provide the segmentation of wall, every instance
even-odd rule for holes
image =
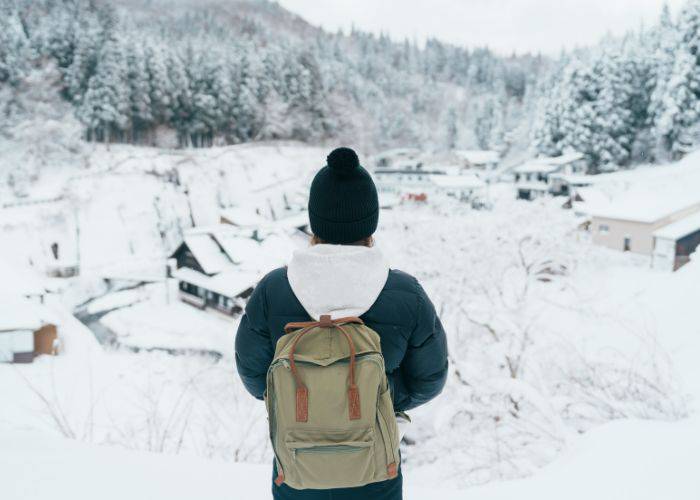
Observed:
[[[647,255],[651,255],[654,248],[654,240],[652,233],[657,229],[683,218],[700,210],[700,202],[651,223],[593,216],[591,227],[593,243],[613,249],[622,251],[625,237],[630,237],[631,241],[630,251],[636,253]],[[606,234],[600,232],[600,225],[607,225],[610,229]]]

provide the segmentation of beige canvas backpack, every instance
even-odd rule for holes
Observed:
[[[265,398],[268,413],[271,441],[275,455],[278,474],[274,482],[279,486],[283,482],[296,489],[323,489],[360,486],[397,477],[399,461],[399,437],[378,334],[355,317],[331,320],[330,316],[322,316],[318,322],[288,323],[285,328],[286,333],[277,343],[273,361],[268,371]]]

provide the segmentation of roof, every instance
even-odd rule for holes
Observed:
[[[595,176],[588,175],[566,174],[556,174],[551,177],[561,179],[568,184],[574,186],[588,186],[594,184],[595,180]]]
[[[500,155],[497,151],[483,150],[454,150],[453,153],[457,156],[466,160],[471,163],[475,164],[496,163],[500,162]]]
[[[33,296],[42,295],[46,292],[46,288],[39,275],[30,268],[18,266],[12,262],[0,257],[0,281],[7,289],[20,296]]]
[[[421,150],[417,148],[396,148],[394,149],[386,150],[375,155],[375,159],[386,158],[411,157],[420,155]]]
[[[528,183],[522,183],[516,184],[516,188],[520,190],[545,191],[548,191],[550,187],[548,184],[540,182],[532,182]]]
[[[220,211],[220,217],[225,219],[231,224],[242,227],[255,227],[267,223],[269,221],[254,211],[240,207],[231,207]]]
[[[13,295],[9,296],[5,295],[0,295],[0,334],[4,332],[23,330],[28,330],[35,331],[42,327],[46,322],[48,315],[44,307],[34,303],[27,299]]]
[[[431,177],[431,181],[439,187],[450,188],[479,188],[485,186],[485,183],[475,175],[437,175]]]
[[[657,230],[652,235],[657,238],[677,240],[689,235],[700,230],[700,213],[699,211],[680,220],[665,226]]]
[[[553,165],[545,164],[532,160],[531,160],[513,169],[513,172],[518,173],[552,173],[558,171],[561,167],[558,165]]]
[[[605,206],[600,206],[591,212],[592,216],[601,218],[625,220],[635,222],[652,223],[685,209],[691,208],[696,204],[700,209],[700,193],[692,189],[686,189],[679,185],[676,189],[660,190],[651,187],[631,191]]]
[[[584,155],[580,153],[568,153],[555,157],[540,157],[532,159],[515,168],[513,171],[517,173],[531,173],[536,172],[549,173],[557,171],[563,166],[583,159]]]
[[[253,271],[235,270],[229,270],[218,274],[214,276],[208,276],[191,269],[185,267],[173,271],[173,277],[180,280],[230,298],[236,297],[255,285],[261,277],[261,273]]]
[[[208,274],[214,274],[220,272],[227,267],[231,262],[229,258],[219,245],[210,234],[206,234],[198,233],[185,236],[184,241],[204,271]]]

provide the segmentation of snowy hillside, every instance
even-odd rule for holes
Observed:
[[[446,498],[510,498],[513,491],[529,491],[543,499],[558,498],[565,492],[587,498],[660,499],[668,481],[674,480],[673,499],[693,499],[698,486],[687,472],[688,457],[700,452],[695,440],[700,389],[696,359],[700,354],[700,316],[693,300],[700,292],[700,263],[695,260],[674,275],[652,271],[646,259],[591,246],[572,212],[560,209],[561,200],[515,201],[511,185],[495,183],[488,188],[494,210],[478,211],[451,200],[436,205],[404,204],[382,213],[377,241],[393,265],[419,277],[439,309],[449,337],[452,370],[443,396],[415,412],[402,451],[410,498],[422,498],[421,484],[440,481]],[[46,445],[26,433],[68,437],[85,444],[56,441],[75,461],[60,466],[72,469],[98,459],[120,466],[133,461],[124,449],[139,450],[134,463],[149,463],[164,476],[178,476],[180,466],[197,471],[181,480],[205,480],[213,498],[227,494],[228,474],[241,474],[253,494],[265,499],[267,475],[271,456],[262,404],[250,398],[236,378],[232,348],[236,322],[182,304],[161,282],[105,295],[104,277],[163,277],[166,258],[190,224],[213,224],[220,210],[256,206],[263,214],[284,209],[285,201],[303,200],[305,187],[323,159],[325,150],[286,142],[195,150],[167,150],[124,146],[89,146],[79,162],[52,170],[42,169],[23,197],[15,197],[2,211],[3,259],[41,279],[52,292],[46,306],[59,315],[66,352],[55,358],[43,357],[26,366],[0,365],[0,391],[14,403],[0,407],[1,438],[46,468],[55,455],[32,452]],[[108,313],[100,319],[128,349],[101,349],[88,329],[69,314],[77,304],[95,297],[86,308],[92,314]],[[73,278],[41,278],[53,258],[49,249],[54,240],[81,264],[81,275]],[[605,176],[612,197],[622,196],[635,181],[633,173]],[[67,483],[46,477],[27,498],[45,498],[46,488],[66,488]],[[0,474],[16,489],[29,469],[2,468]],[[183,496],[194,486],[169,484],[160,490],[154,482],[154,499],[178,489]],[[113,492],[129,494],[142,483],[135,469],[133,481],[122,482]],[[697,176],[696,162],[689,156],[673,173]],[[639,180],[654,183],[658,171],[639,171]],[[474,488],[480,484],[528,477],[533,479]],[[86,482],[81,494],[91,495],[97,483]],[[656,471],[630,484],[631,478],[650,468]],[[141,452],[176,454],[183,458],[146,454]],[[571,487],[590,477],[600,479]],[[611,475],[612,465],[624,463]]]

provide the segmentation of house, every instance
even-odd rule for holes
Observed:
[[[691,254],[697,250],[700,245],[700,211],[695,213],[663,227],[653,232],[654,244],[652,258],[652,264],[654,268],[671,271],[675,271],[690,261]]]
[[[530,160],[518,166],[513,169],[514,179],[516,186],[516,195],[517,199],[531,200],[549,194],[556,195],[569,194],[563,187],[567,185],[556,173],[562,176],[581,175],[586,173],[586,164],[584,156],[579,153],[569,153],[556,157],[541,157]]]
[[[43,303],[48,292],[43,279],[29,267],[25,268],[0,256],[0,282],[4,284],[12,293],[36,303]]]
[[[425,168],[422,163],[406,165],[402,167],[380,168],[375,168],[374,175],[379,193],[392,193],[400,197],[412,195],[421,195],[432,189],[434,185],[431,180],[431,177],[437,175],[444,175],[445,171],[441,169],[433,169]]]
[[[36,356],[43,354],[56,354],[58,350],[57,326],[49,320],[50,316],[43,307],[23,297],[2,295],[0,299],[0,362],[19,363],[31,363]]]
[[[298,209],[293,211],[291,210],[282,211],[282,215],[275,219],[269,219],[261,215],[256,211],[249,210],[238,207],[231,207],[221,211],[220,216],[220,223],[230,225],[240,229],[241,233],[258,240],[263,240],[266,234],[274,233],[281,230],[294,232],[297,231],[307,236],[310,236],[310,231],[308,215],[305,210]]]
[[[451,175],[446,174],[444,175],[434,175],[429,178],[433,185],[432,189],[437,195],[451,197],[461,201],[470,201],[482,197],[486,186],[485,182],[475,175],[471,174]]]
[[[682,224],[674,224],[700,212],[700,194],[682,189],[658,193],[652,188],[647,190],[638,190],[592,211],[590,227],[594,243],[613,249],[651,256],[654,251],[657,235],[660,242],[692,235],[692,223],[688,233],[683,235],[687,228]],[[659,251],[670,258],[672,254],[668,248],[664,249]],[[658,231],[665,227],[669,231]],[[659,243],[663,246],[667,243]]]
[[[376,168],[403,168],[407,166],[414,166],[420,163],[421,155],[421,151],[416,148],[398,148],[394,149],[388,150],[374,156],[371,161]]]
[[[452,154],[456,157],[461,160],[464,167],[474,169],[486,171],[491,171],[496,169],[500,162],[500,153],[496,151],[486,150],[453,150]]]
[[[242,311],[244,300],[248,298],[259,279],[269,270],[287,262],[292,250],[295,246],[291,238],[285,234],[269,234],[261,241],[241,235],[236,229],[224,223],[216,226],[193,229],[186,234],[183,241],[171,255],[176,267],[169,273],[177,280],[180,300],[198,308],[214,310],[230,316],[236,315]]]
[[[576,197],[577,191],[583,188],[589,187],[594,184],[595,176],[576,174],[564,174],[559,173],[550,175],[549,179],[550,189],[550,193],[555,195],[570,196]]]

